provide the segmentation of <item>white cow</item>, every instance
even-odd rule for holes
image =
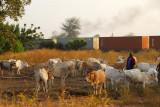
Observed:
[[[96,62],[100,64],[101,63],[98,59],[94,58],[88,58],[87,61],[90,62]]]
[[[24,61],[11,59],[10,58],[9,62],[15,62],[17,70],[17,74],[20,74],[20,70],[21,70],[26,67],[28,67],[28,65],[27,61],[23,62]]]
[[[143,71],[148,71],[150,67],[151,68],[156,69],[157,67],[157,65],[155,64],[148,63],[140,62],[142,63],[138,63],[137,68]]]
[[[16,68],[19,68],[17,70],[17,74],[20,74],[20,70],[21,70],[26,67],[28,67],[28,65],[27,61],[25,62],[20,61],[22,60],[17,60],[16,63]]]
[[[119,70],[112,68],[114,67],[108,66],[107,66],[105,71],[107,82],[107,88],[108,86],[108,81],[111,81],[112,87],[112,89],[114,85],[117,91],[117,83],[122,82],[120,81],[124,81],[124,77],[125,77],[124,73],[119,71]],[[115,81],[116,84],[114,84]]]
[[[124,71],[125,75],[125,89],[127,87],[129,91],[129,84],[131,83],[138,84],[136,83],[141,83],[143,85],[143,89],[144,89],[146,84],[149,85],[154,82],[158,83],[156,82],[158,82],[157,74],[155,73],[151,74],[148,72],[139,72],[132,70],[126,70]]]
[[[40,85],[44,86],[43,87],[43,91],[48,92],[47,86],[47,82],[49,79],[52,83],[53,86],[53,79],[54,81],[53,73],[49,71],[44,68],[40,69],[39,69],[35,71],[35,75],[36,85],[36,92],[37,94],[40,89]]]
[[[101,69],[105,71],[107,67],[107,65],[105,64],[100,64]]]
[[[65,62],[59,62],[53,66],[53,73],[54,77],[60,77],[61,79],[62,86],[65,86],[65,80],[68,76],[69,74],[73,72],[70,64],[69,64]]]
[[[50,59],[45,63],[48,64],[50,66],[53,64],[60,62],[62,62],[62,59],[58,58],[54,58],[56,59]]]

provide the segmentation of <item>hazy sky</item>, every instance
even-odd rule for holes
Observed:
[[[59,33],[63,31],[59,28],[61,28],[63,23],[67,18],[76,17],[80,18],[81,24],[81,33],[80,37],[91,37],[97,34],[99,34],[104,37],[111,36],[111,35],[113,31],[114,36],[123,36],[128,34],[131,32],[138,36],[147,35],[145,36],[152,35],[160,35],[160,0],[32,0],[32,1],[31,5],[30,5],[25,8],[26,10],[25,14],[22,19],[19,20],[19,21],[21,27],[25,22],[29,28],[30,24],[34,24],[35,26],[39,26],[41,27],[40,31],[45,35],[45,39],[51,37],[53,31]],[[11,23],[15,23],[12,20]]]

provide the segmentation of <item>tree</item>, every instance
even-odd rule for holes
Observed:
[[[29,5],[31,2],[31,0],[0,0],[0,22],[4,22],[6,18],[7,17],[8,17],[16,21],[18,21],[18,18],[22,18],[22,15],[24,15],[25,11],[24,7],[27,5]]]
[[[67,33],[67,37],[78,37],[79,33],[80,34],[79,30],[81,29],[80,25],[80,21],[79,18],[73,17],[71,18],[69,18],[65,20],[65,23],[62,23],[62,28],[61,29],[65,31]]]
[[[58,33],[54,31],[52,34],[51,38],[50,36],[51,39],[56,38],[66,38],[67,36],[67,34],[66,33],[62,33],[58,34]]]
[[[130,32],[130,33],[125,36],[134,36],[136,35],[132,32]]]
[[[101,37],[99,36],[101,35],[98,34],[94,35],[94,37]]]
[[[19,50],[23,50],[22,48],[23,48],[21,45],[20,41],[17,40],[16,34],[14,34],[13,29],[14,29],[14,25],[9,25],[9,23],[3,24],[4,23],[0,23],[0,36],[1,34],[0,41],[0,53],[3,53],[10,50],[14,52],[19,52]],[[20,48],[21,46],[21,49]]]
[[[21,28],[20,35],[19,34],[18,38],[20,41],[21,42],[22,42],[25,49],[29,49],[36,48],[35,45],[37,44],[38,40],[38,39],[42,39],[44,35],[43,34],[42,32],[38,33],[37,32],[38,29],[39,31],[40,27],[34,27],[34,26],[32,23],[31,26],[28,30],[26,27],[27,26],[25,23],[23,28]]]

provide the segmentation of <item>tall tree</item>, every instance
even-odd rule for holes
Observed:
[[[7,17],[8,17],[16,21],[18,21],[18,17],[19,18],[23,17],[21,16],[24,15],[25,10],[24,8],[25,6],[30,4],[31,2],[31,0],[0,0],[0,22],[4,22],[6,18]]]
[[[65,31],[67,33],[67,37],[78,37],[78,36],[80,33],[79,29],[80,31],[81,28],[80,23],[80,19],[76,17],[71,17],[73,18],[69,18],[65,20],[65,23],[62,23],[62,28],[61,29]]]

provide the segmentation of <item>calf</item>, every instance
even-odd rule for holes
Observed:
[[[104,88],[106,88],[106,79],[105,72],[102,70],[100,70],[96,71],[94,70],[90,72],[87,72],[86,76],[86,80],[92,84],[90,85],[92,85],[94,90],[94,94],[97,95],[97,91],[100,86],[99,93],[100,94],[101,94],[102,86],[104,83]]]
[[[48,92],[47,85],[47,80],[51,81],[51,82],[53,86],[53,82],[54,78],[52,72],[45,69],[45,68],[41,68],[43,69],[40,69],[36,71],[35,72],[36,87],[36,92],[37,94],[40,88],[40,85],[44,86],[43,87],[43,91]]]

